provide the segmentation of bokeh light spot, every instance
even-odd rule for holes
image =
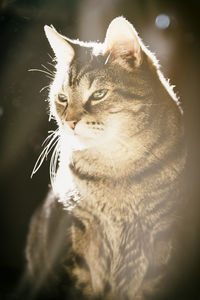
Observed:
[[[169,27],[170,23],[170,17],[168,15],[164,14],[161,14],[157,16],[155,21],[155,25],[159,28],[161,29],[165,29]]]

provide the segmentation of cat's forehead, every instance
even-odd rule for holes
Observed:
[[[87,82],[90,87],[94,82],[97,83],[101,83],[105,82],[110,81],[110,74],[108,68],[105,64],[105,56],[101,55],[95,55],[92,53],[92,49],[86,49],[83,53],[82,51],[82,56],[81,56],[79,51],[79,55],[75,55],[74,59],[69,69],[68,78],[68,85],[73,88],[78,86],[83,82]]]

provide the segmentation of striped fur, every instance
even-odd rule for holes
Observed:
[[[116,18],[109,27],[104,44],[86,43],[65,39],[50,28],[46,28],[46,34],[57,57],[57,71],[51,89],[49,98],[51,115],[56,118],[60,131],[59,150],[59,165],[53,191],[49,196],[33,221],[28,240],[27,253],[29,270],[40,289],[48,280],[65,294],[73,292],[69,285],[74,284],[77,295],[81,295],[87,299],[98,297],[105,299],[147,299],[149,295],[153,295],[161,285],[160,281],[164,276],[173,258],[176,223],[178,219],[181,205],[181,179],[185,162],[185,155],[181,114],[178,101],[160,72],[155,58],[143,44],[132,26],[123,18]],[[94,92],[107,89],[104,99],[94,100]],[[58,93],[66,94],[68,100],[63,103],[59,101]],[[75,129],[69,129],[69,121],[76,121]],[[75,151],[74,139],[83,145]],[[62,58],[57,48],[60,42],[63,49]],[[64,53],[73,56],[65,61]]]

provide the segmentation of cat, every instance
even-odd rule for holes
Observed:
[[[56,144],[51,163],[52,188],[46,200],[35,214],[31,223],[26,250],[29,274],[35,295],[45,291],[55,299],[60,295],[69,299],[131,299],[156,299],[156,294],[166,283],[163,279],[173,263],[173,258],[176,241],[176,227],[179,217],[179,210],[181,206],[181,180],[185,164],[184,131],[182,123],[182,111],[178,100],[172,88],[162,74],[155,57],[142,42],[133,26],[123,17],[117,17],[110,23],[103,43],[84,42],[67,38],[58,33],[53,27],[45,26],[45,33],[56,58],[56,70],[49,94],[50,116],[56,120],[59,129],[52,135],[45,154]]]

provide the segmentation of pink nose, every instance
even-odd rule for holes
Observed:
[[[68,124],[70,128],[74,130],[77,123],[77,121],[75,120],[71,121],[67,121],[67,125]]]

